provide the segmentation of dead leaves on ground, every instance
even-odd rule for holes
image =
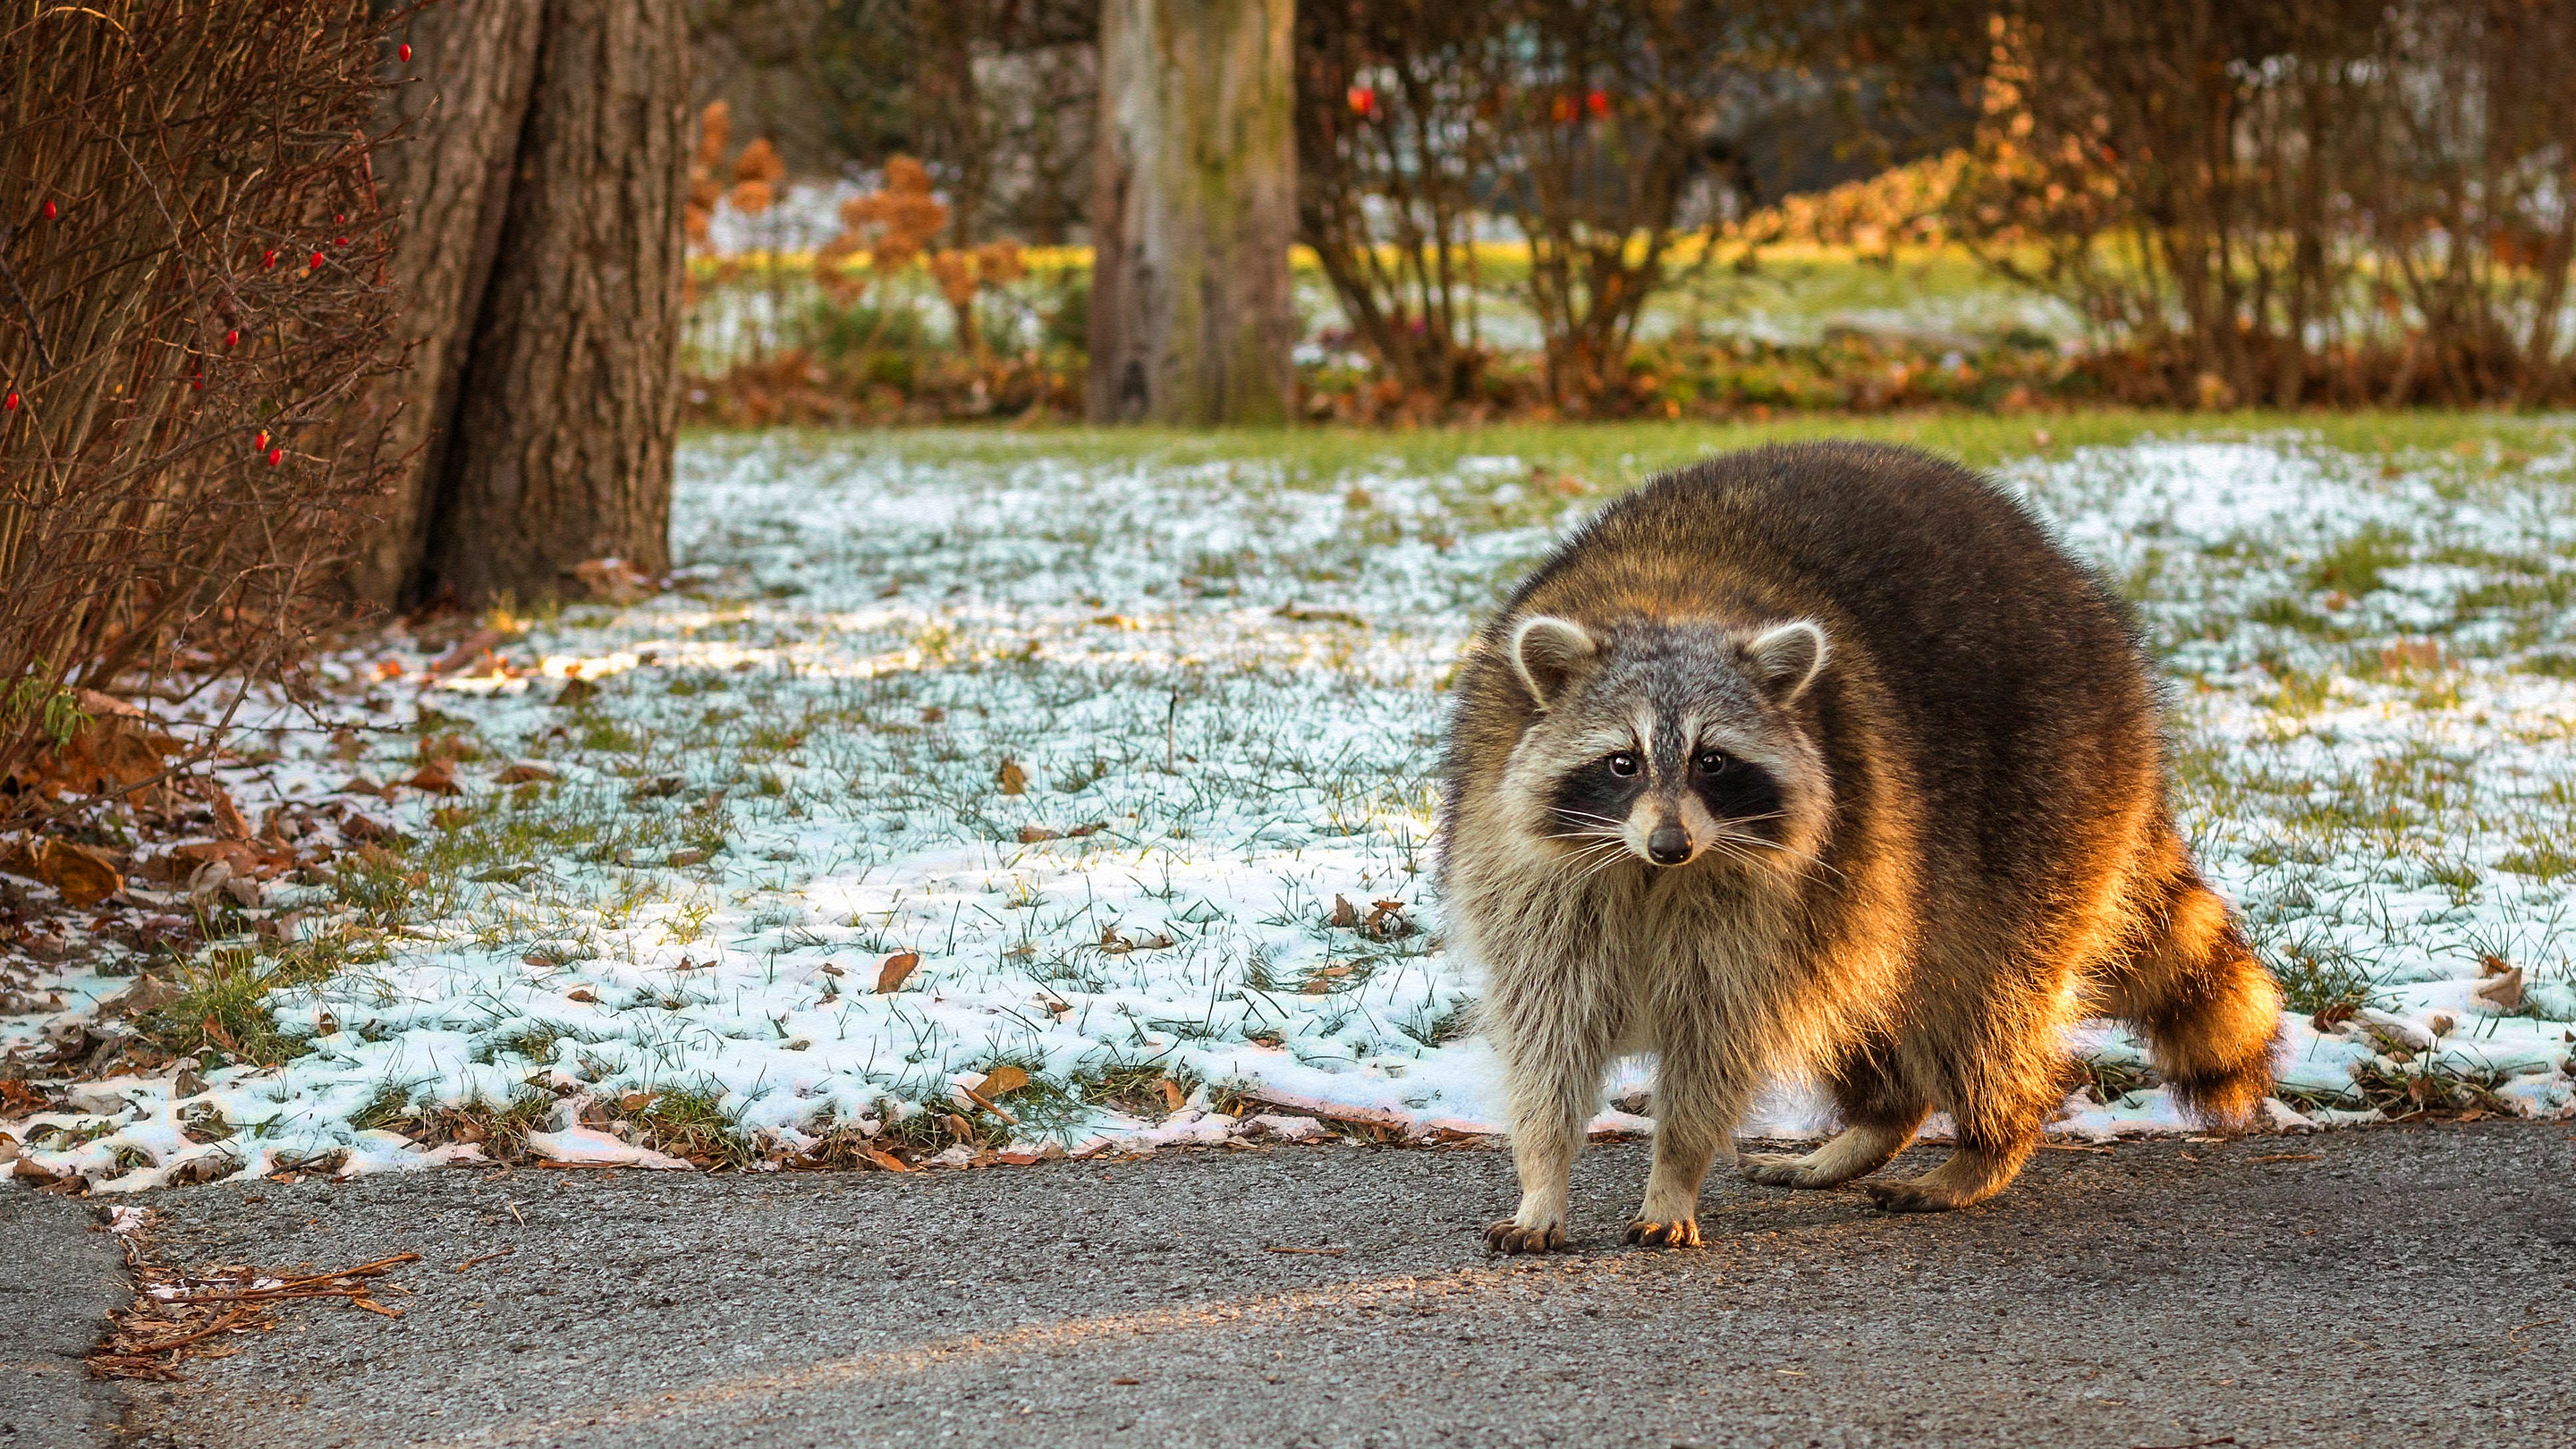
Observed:
[[[1337,894],[1327,923],[1333,928],[1356,930],[1375,940],[1396,940],[1413,934],[1420,928],[1407,916],[1405,903],[1397,900],[1375,900],[1365,918],[1347,898]]]
[[[289,1301],[339,1298],[354,1308],[399,1320],[404,1311],[381,1301],[379,1294],[408,1294],[411,1290],[384,1277],[399,1266],[420,1261],[419,1253],[406,1252],[334,1272],[296,1275],[242,1265],[225,1265],[181,1271],[154,1261],[146,1228],[124,1233],[129,1267],[137,1288],[134,1302],[111,1314],[108,1336],[86,1358],[93,1378],[176,1380],[184,1360],[228,1356],[240,1350],[233,1337],[275,1329],[274,1306]]]
[[[40,881],[54,888],[69,906],[88,908],[124,890],[125,880],[113,857],[102,849],[42,836],[0,847],[0,869]]]

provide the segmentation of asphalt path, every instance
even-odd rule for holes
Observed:
[[[97,1224],[97,1213],[90,1203],[26,1190],[0,1177],[0,1449],[66,1449],[106,1442],[126,1402],[119,1386],[88,1380],[80,1357],[98,1342],[107,1312],[132,1297],[122,1250]]]
[[[1178,1445],[2495,1445],[2576,1446],[2576,1126],[2510,1122],[2042,1152],[2018,1185],[1987,1206],[1942,1216],[1882,1216],[1855,1192],[1797,1192],[1713,1179],[1697,1252],[1618,1245],[1645,1171],[1643,1145],[1596,1147],[1577,1170],[1577,1251],[1541,1260],[1487,1259],[1480,1233],[1512,1200],[1508,1156],[1492,1148],[1291,1147],[957,1173],[704,1176],[591,1171],[457,1170],[333,1183],[213,1185],[153,1195],[168,1258],[330,1269],[414,1250],[398,1322],[334,1304],[296,1304],[233,1357],[193,1364],[186,1383],[130,1385],[122,1442],[150,1445]]]

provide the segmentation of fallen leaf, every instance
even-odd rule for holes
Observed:
[[[838,977],[846,974],[843,968],[834,963],[826,962],[818,968],[822,973],[834,977]]]
[[[504,641],[505,636],[500,630],[482,629],[466,636],[430,665],[428,672],[434,677],[447,675],[463,668]]]
[[[125,882],[112,857],[95,847],[39,836],[19,851],[8,867],[52,886],[69,906],[85,908],[123,891]]]
[[[599,1004],[599,998],[587,988],[576,988],[566,994],[568,1000],[589,1004]]]
[[[250,839],[252,834],[251,826],[227,791],[220,786],[207,782],[206,787],[210,793],[210,801],[219,831],[224,838],[240,841]]]
[[[1015,761],[1005,760],[998,768],[995,778],[1000,793],[1007,796],[1017,796],[1026,793],[1027,779],[1024,769]]]
[[[875,1148],[864,1147],[860,1149],[862,1156],[884,1170],[895,1172],[909,1172],[915,1170],[912,1166],[890,1152]]]
[[[630,604],[652,595],[656,590],[652,577],[622,558],[604,557],[575,564],[571,571],[595,599],[619,605]]]
[[[1347,899],[1337,894],[1329,923],[1333,928],[1356,929],[1362,924],[1359,912]]]
[[[998,1098],[1025,1087],[1029,1080],[1027,1072],[1016,1065],[1003,1065],[986,1074],[975,1089],[984,1096]]]
[[[1164,1101],[1167,1111],[1177,1111],[1186,1103],[1186,1094],[1178,1083],[1168,1077],[1158,1078],[1154,1085]]]
[[[2410,669],[2436,669],[2443,665],[2443,651],[2439,642],[2431,640],[2410,640],[2389,646],[2381,651],[2380,660],[2382,668],[2394,672]]]
[[[2499,975],[2489,977],[2474,988],[2473,995],[2502,1011],[2509,1012],[2521,1009],[2525,999],[2525,980],[2520,968],[2512,966]]]
[[[953,1137],[961,1142],[975,1142],[978,1136],[971,1122],[957,1113],[946,1114],[945,1121]]]
[[[576,676],[568,678],[552,702],[555,707],[575,707],[594,699],[599,693],[599,687],[589,679]]]
[[[1363,615],[1351,610],[1291,603],[1281,605],[1275,612],[1278,617],[1301,622],[1335,622],[1362,628],[1368,627],[1368,621]]]
[[[897,991],[919,965],[921,959],[918,952],[904,951],[889,956],[882,962],[875,990],[876,994],[889,994]]]
[[[445,795],[460,793],[452,766],[444,759],[433,759],[400,783],[427,793]]]
[[[522,783],[554,781],[558,774],[551,766],[535,761],[521,761],[510,764],[495,777],[496,784],[513,785]]]
[[[1017,833],[1018,844],[1033,844],[1063,838],[1063,833],[1046,827],[1032,825],[1021,827]]]
[[[2321,1033],[2332,1033],[2343,1023],[2357,1016],[2358,1008],[2352,1001],[2337,1001],[2311,1016],[2312,1027]]]
[[[429,818],[432,825],[441,830],[455,830],[469,823],[473,818],[473,813],[469,808],[461,806],[449,806],[433,811]]]

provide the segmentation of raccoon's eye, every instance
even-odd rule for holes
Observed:
[[[1703,773],[1712,775],[1720,772],[1726,763],[1725,756],[1719,751],[1712,749],[1702,751],[1694,757],[1693,763]]]
[[[1611,754],[1607,760],[1608,767],[1614,775],[1622,777],[1633,777],[1639,773],[1640,766],[1637,756],[1625,751]]]

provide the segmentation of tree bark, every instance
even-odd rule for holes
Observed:
[[[1293,0],[1103,0],[1100,47],[1100,126],[1096,145],[1088,409],[1094,421],[1198,425],[1282,422],[1291,414],[1294,318],[1287,260],[1295,226]]]
[[[460,0],[423,9],[403,36],[414,52],[387,107],[400,139],[377,153],[379,194],[404,217],[393,266],[404,295],[399,334],[409,365],[368,400],[386,457],[410,457],[372,530],[359,541],[347,582],[353,594],[382,607],[401,606],[419,579],[430,536],[433,481],[442,475],[474,323],[481,310],[498,244],[537,55],[543,7],[504,0]]]
[[[494,265],[456,409],[456,432],[434,506],[424,594],[447,592],[468,603],[507,595],[525,603],[576,590],[570,569],[585,560],[612,555],[651,575],[667,569],[669,500],[677,422],[674,382],[684,259],[683,206],[689,131],[686,34],[679,0],[546,0],[535,77]]]
[[[456,0],[424,10],[411,43],[429,78],[396,98],[419,135],[387,182],[414,218],[399,261],[412,298],[415,352],[386,441],[416,452],[413,468],[351,572],[352,590],[381,604],[531,602],[583,592],[571,569],[583,561],[614,556],[649,574],[664,571],[677,406],[674,387],[684,256],[682,225],[688,143],[688,52],[681,0]]]

